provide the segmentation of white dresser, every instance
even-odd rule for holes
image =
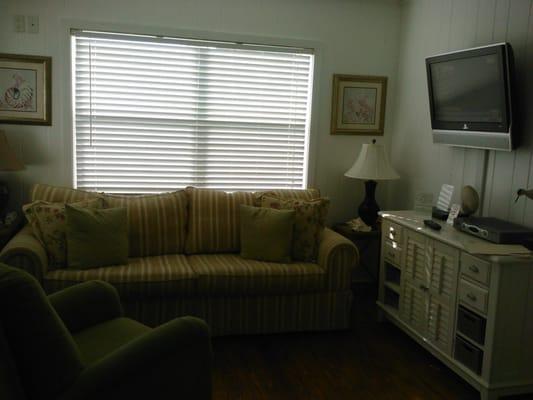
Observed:
[[[394,323],[479,391],[482,400],[495,399],[505,395],[533,392],[533,257],[528,255],[514,256],[476,256],[467,252],[482,240],[462,233],[443,223],[442,231],[435,231],[423,226],[424,216],[413,211],[382,212],[382,233],[380,275],[378,304],[382,316]]]

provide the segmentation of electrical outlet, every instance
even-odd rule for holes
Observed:
[[[14,18],[14,31],[18,33],[21,33],[26,31],[25,22],[25,16],[23,15],[15,15]]]
[[[39,31],[39,17],[37,16],[28,16],[27,19],[27,31],[30,33],[38,33]]]

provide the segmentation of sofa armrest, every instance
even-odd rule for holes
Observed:
[[[21,268],[32,275],[42,284],[44,276],[48,268],[48,259],[46,251],[37,238],[33,235],[31,226],[26,225],[7,243],[0,253],[0,262],[4,263],[11,266]]]
[[[85,369],[61,399],[81,399],[112,398],[120,399],[131,398],[161,399],[166,398],[195,399],[211,399],[211,375],[212,353],[208,328],[205,322],[193,317],[182,317],[171,321],[121,347],[98,362]]]
[[[325,228],[324,232],[319,245],[318,260],[319,265],[327,271],[328,277],[328,290],[334,290],[349,289],[351,284],[352,270],[359,264],[359,253],[357,248],[350,240],[328,228]]]
[[[49,296],[50,302],[70,332],[74,333],[102,322],[123,316],[123,312],[118,293],[114,287],[108,283],[94,280],[75,285],[59,291]]]

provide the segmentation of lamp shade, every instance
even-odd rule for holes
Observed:
[[[16,171],[24,169],[24,165],[16,156],[11,147],[10,147],[4,132],[0,130],[0,171]]]
[[[385,180],[398,179],[399,176],[390,164],[383,145],[377,144],[374,142],[370,144],[363,144],[360,154],[352,166],[344,175],[347,177],[368,180]]]

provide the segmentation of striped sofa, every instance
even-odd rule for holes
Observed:
[[[127,207],[129,228],[130,256],[128,264],[83,270],[49,268],[47,253],[27,225],[6,246],[0,254],[0,261],[26,270],[39,279],[48,294],[83,281],[98,279],[111,283],[119,291],[126,314],[150,326],[156,326],[177,316],[191,315],[206,319],[215,335],[269,333],[273,332],[340,329],[348,327],[352,295],[350,288],[351,273],[358,261],[358,252],[351,242],[329,229],[325,229],[319,248],[317,263],[296,263],[284,264],[246,260],[239,256],[239,235],[238,208],[240,204],[257,205],[262,193],[242,192],[228,193],[214,190],[190,188],[169,193],[141,196],[117,196],[38,184],[32,188],[31,199],[67,203],[102,196],[110,207]],[[281,198],[311,199],[319,196],[318,190],[277,190],[272,193]]]

